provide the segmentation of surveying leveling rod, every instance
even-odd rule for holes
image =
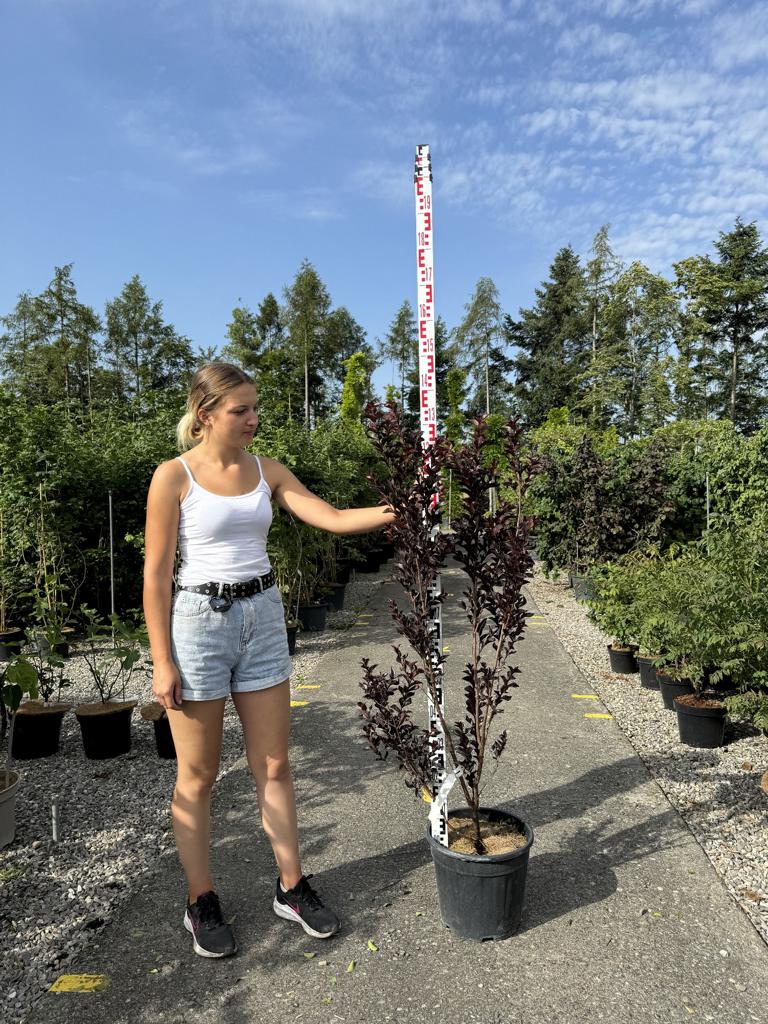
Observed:
[[[429,447],[437,435],[434,299],[432,180],[431,162],[428,145],[417,145],[416,150],[414,182],[415,186],[417,253],[417,295],[421,434],[426,458],[429,459]],[[437,741],[432,754],[432,772],[431,793],[433,808],[430,819],[432,837],[447,846],[447,816],[445,808],[447,793],[441,790],[446,774],[446,755],[445,740],[432,696],[428,695],[429,726],[433,736]],[[441,592],[441,581],[438,573],[430,590],[430,629],[432,636],[432,662],[436,678],[440,715],[444,713],[444,701],[441,657],[442,649],[442,626],[441,605],[437,599]],[[438,511],[439,493],[432,494],[432,510]],[[440,528],[436,523],[432,530],[432,540]]]

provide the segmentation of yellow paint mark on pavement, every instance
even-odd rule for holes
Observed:
[[[299,684],[296,688],[302,690],[311,689],[316,689],[320,688],[321,684]]]
[[[101,991],[107,988],[109,984],[109,978],[105,975],[82,975],[66,974],[59,977],[49,988],[49,992],[75,992],[88,993]]]
[[[585,718],[598,719],[611,719],[614,717],[610,714],[604,713],[588,713],[584,715]]]
[[[309,701],[291,700],[290,705],[292,707],[302,707],[307,705],[310,703]]]
[[[432,803],[432,798],[431,794],[428,789],[424,787],[421,792],[422,800],[427,803]]]
[[[589,699],[591,700],[598,699],[598,694],[571,694],[572,699]]]
[[[450,648],[446,646],[445,645],[442,649],[444,653],[450,653]]]

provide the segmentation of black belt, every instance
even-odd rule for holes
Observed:
[[[274,570],[265,575],[245,581],[233,583],[224,583],[210,582],[198,585],[178,586],[176,589],[211,596],[211,608],[216,611],[226,611],[231,605],[233,600],[252,596],[256,593],[262,592],[274,586],[276,581]]]

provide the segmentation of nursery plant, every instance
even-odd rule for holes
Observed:
[[[13,743],[17,713],[25,693],[34,698],[37,694],[35,673],[29,664],[16,660],[7,665],[0,675],[0,700],[8,723],[7,750],[4,772],[0,772],[0,849],[15,839],[15,806],[19,780],[18,774],[12,770]]]
[[[364,657],[361,710],[364,736],[379,759],[394,754],[407,786],[418,792],[430,787],[434,734],[420,723],[427,693],[438,708],[441,672],[448,660],[445,653],[434,653],[430,611],[430,589],[450,554],[467,576],[460,605],[467,617],[471,636],[472,658],[462,667],[463,718],[450,709],[452,687],[447,685],[446,715],[439,714],[450,769],[461,768],[459,782],[471,821],[472,849],[476,855],[488,854],[488,838],[482,801],[486,770],[498,762],[507,746],[508,734],[498,723],[518,684],[519,667],[515,661],[516,648],[524,633],[527,615],[522,588],[533,562],[526,546],[531,520],[522,513],[522,503],[536,465],[522,459],[520,430],[512,421],[504,427],[502,445],[511,486],[501,490],[497,460],[486,460],[486,423],[475,419],[468,442],[451,445],[442,437],[435,442],[425,463],[420,433],[407,428],[393,404],[385,412],[369,405],[367,415],[373,442],[381,459],[384,471],[374,482],[381,497],[397,514],[387,532],[395,545],[395,573],[408,601],[404,610],[391,600],[389,608],[397,630],[411,650],[395,645],[395,666],[383,671]],[[444,469],[449,469],[463,496],[462,514],[452,520],[452,534],[440,533],[432,498]],[[493,487],[505,495],[491,514],[488,495]]]

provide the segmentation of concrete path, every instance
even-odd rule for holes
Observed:
[[[181,923],[185,890],[175,859],[167,858],[138,884],[138,893],[69,972],[109,976],[110,987],[93,994],[47,994],[34,1014],[35,1024],[106,1022],[282,1022],[386,1021],[459,1024],[590,1024],[594,1022],[763,1022],[768,1020],[768,948],[724,888],[705,856],[611,719],[585,719],[587,684],[542,617],[536,615],[520,653],[522,682],[506,714],[512,741],[485,801],[514,811],[534,828],[522,930],[508,941],[478,944],[458,940],[440,924],[431,858],[425,841],[426,805],[404,787],[393,765],[377,762],[361,739],[357,703],[362,655],[388,667],[394,634],[385,599],[401,595],[396,584],[385,584],[340,648],[324,656],[312,688],[294,694],[310,703],[294,711],[293,752],[305,868],[326,900],[343,918],[342,934],[327,942],[312,939],[271,912],[275,871],[269,845],[259,828],[246,765],[225,778],[215,796],[214,859],[223,904],[235,921],[241,952],[225,962],[196,958]],[[460,663],[469,646],[461,611],[450,601],[444,614],[445,644],[450,650],[448,699],[458,711],[461,702]],[[458,596],[463,578],[453,569],[443,583]]]

